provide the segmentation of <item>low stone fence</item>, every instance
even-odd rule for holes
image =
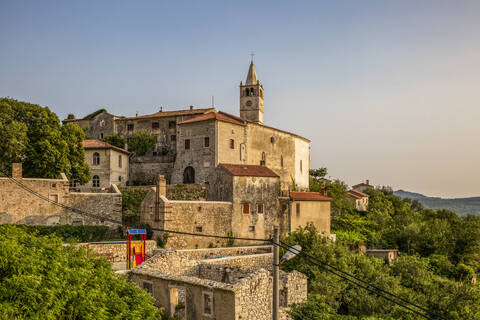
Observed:
[[[88,252],[93,252],[105,256],[107,260],[114,262],[126,261],[126,241],[121,241],[117,242],[103,242],[81,243],[77,245],[87,247]],[[146,240],[146,255],[151,257],[156,247],[156,242],[153,240]]]
[[[181,253],[187,256],[192,259],[196,259],[200,260],[205,259],[212,257],[222,257],[237,256],[259,254],[268,253],[272,253],[272,247],[268,245],[261,246],[254,246],[232,247],[211,248],[199,249],[189,249],[177,250],[177,252]],[[154,254],[161,251],[166,249],[158,249],[154,251]]]

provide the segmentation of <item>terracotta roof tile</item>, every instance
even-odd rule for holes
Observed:
[[[232,164],[228,164],[222,163],[218,165],[220,165],[233,175],[236,176],[244,176],[267,177],[279,177],[277,174],[267,167],[258,165],[252,165]]]
[[[209,113],[203,114],[181,122],[178,124],[184,124],[197,122],[209,120],[214,120],[212,119],[229,122],[242,125],[245,124],[243,120],[237,117],[228,114],[223,112],[213,112]]]
[[[365,197],[369,197],[369,195],[359,191],[355,190],[354,191],[353,189],[348,191],[348,194],[355,198],[357,198],[357,199]]]
[[[177,116],[188,115],[192,115],[203,114],[217,111],[213,108],[201,108],[199,109],[188,109],[184,110],[166,111],[159,112],[148,115],[143,115],[134,117],[130,117],[120,118],[117,120],[130,120],[147,119],[151,118],[168,117]]]
[[[332,199],[331,197],[325,196],[318,192],[297,192],[291,191],[290,194],[290,198],[294,200],[305,200],[324,201],[331,201]]]
[[[102,141],[95,139],[87,139],[82,142],[84,149],[113,149],[119,152],[130,154],[131,152],[128,151],[124,149],[114,146],[103,141]]]

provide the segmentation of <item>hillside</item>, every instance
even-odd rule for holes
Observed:
[[[468,214],[473,214],[480,215],[480,197],[458,198],[447,199],[443,198],[435,197],[430,197],[417,193],[410,192],[402,190],[398,190],[393,193],[402,198],[407,198],[418,201],[425,207],[433,209],[447,209],[463,215]]]

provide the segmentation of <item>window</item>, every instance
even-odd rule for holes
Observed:
[[[71,224],[73,225],[71,226],[78,226],[83,225],[83,220],[78,219],[74,219],[76,220],[73,220]]]
[[[202,227],[200,226],[198,226],[195,228],[196,232],[202,232]]]
[[[203,295],[203,314],[206,315],[213,315],[213,296],[212,292],[204,292]]]
[[[176,122],[174,121],[169,121],[169,127],[170,129],[175,128],[176,124]]]
[[[299,215],[300,213],[300,203],[296,203],[296,214]]]
[[[280,163],[282,169],[284,166],[283,156],[280,157]]]
[[[266,156],[265,152],[262,152],[262,154],[260,164],[261,166],[265,166],[266,164]]]
[[[122,168],[122,157],[120,154],[118,157],[118,167],[121,168]]]
[[[152,156],[157,156],[158,155],[157,151],[153,151],[152,154]]]
[[[100,127],[104,127],[105,125],[105,120],[101,120],[99,124],[100,124]]]
[[[173,141],[171,142],[176,141],[176,135],[171,135],[170,140]]]
[[[230,148],[233,149],[235,148],[235,143],[234,139],[230,139]]]
[[[104,137],[104,133],[102,133],[104,132],[100,133],[100,139],[103,139]]]
[[[152,122],[152,130],[156,130],[159,129],[159,123],[157,122]]]
[[[100,163],[100,156],[98,152],[95,152],[93,155],[93,165],[99,165]]]
[[[264,210],[264,205],[262,204],[257,204],[257,213],[262,214],[263,214]]]
[[[275,137],[272,136],[270,139],[271,143],[273,144],[275,141]]]
[[[254,232],[255,230],[255,226],[249,226],[249,232]]]
[[[118,179],[119,182],[123,181],[122,180],[122,176],[119,176]]]
[[[300,171],[301,173],[303,168],[302,167],[302,160],[300,160]]]
[[[51,186],[52,188],[56,188],[56,183],[52,183]]]
[[[190,139],[185,139],[184,143],[185,141],[185,150],[189,150],[190,148]]]
[[[153,295],[153,283],[151,282],[143,281],[143,284],[142,285],[144,290],[150,294]]]
[[[204,146],[205,148],[209,147],[209,137],[204,137]]]
[[[250,212],[250,204],[248,203],[244,203],[243,206],[243,213],[245,214],[249,214]]]
[[[94,175],[92,179],[92,186],[95,187],[99,187],[100,185],[100,179],[98,175]]]
[[[134,129],[134,124],[128,124],[127,127],[127,131],[133,131]]]

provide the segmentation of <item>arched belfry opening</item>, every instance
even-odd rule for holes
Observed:
[[[183,183],[186,184],[191,184],[195,183],[195,171],[193,167],[189,166],[185,168],[183,175]]]

